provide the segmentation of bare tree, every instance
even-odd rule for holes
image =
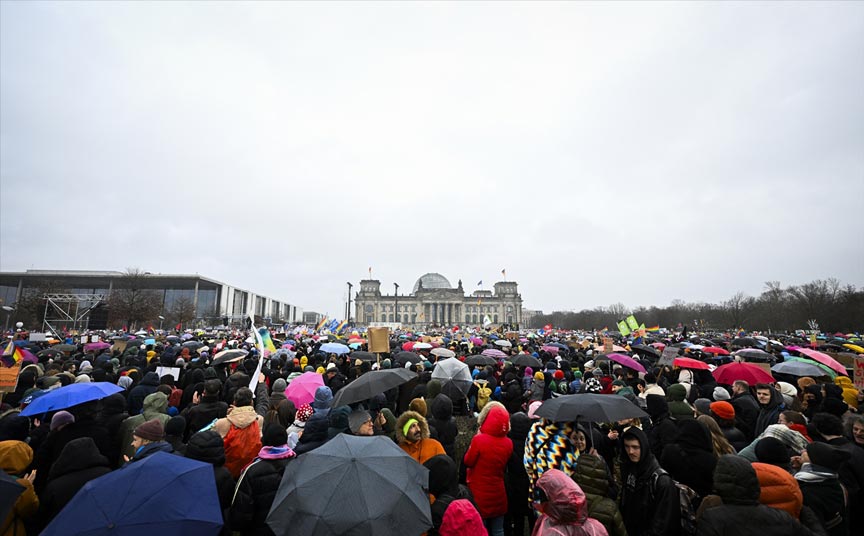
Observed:
[[[723,303],[722,307],[730,323],[729,327],[733,329],[744,327],[746,321],[752,311],[755,301],[755,299],[739,291],[734,295]]]
[[[126,325],[130,330],[147,322],[153,322],[161,312],[162,306],[162,295],[149,287],[148,281],[149,275],[137,268],[129,268],[119,280],[109,296],[108,301],[112,323],[115,327],[121,325]]]
[[[175,300],[169,312],[170,324],[177,324],[186,325],[193,321],[196,317],[196,313],[193,301],[186,297],[181,297]]]

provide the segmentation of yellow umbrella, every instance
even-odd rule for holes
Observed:
[[[854,351],[854,352],[864,354],[864,347],[859,346],[859,345],[852,344],[846,343],[848,344],[843,344],[843,347],[847,348]]]

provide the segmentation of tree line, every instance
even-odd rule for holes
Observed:
[[[864,329],[864,288],[858,289],[853,285],[842,285],[836,278],[814,280],[805,284],[783,287],[779,281],[767,281],[761,294],[755,297],[738,292],[722,303],[688,303],[675,299],[669,306],[642,306],[631,309],[620,303],[578,311],[559,311],[532,317],[530,328],[539,328],[548,324],[560,329],[579,329],[586,330],[608,328],[615,331],[617,322],[633,313],[639,322],[649,326],[675,328],[680,325],[699,330],[734,330],[738,329],[779,332],[808,328],[808,322],[814,319],[823,332],[854,332]]]

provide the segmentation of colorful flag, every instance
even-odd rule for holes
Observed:
[[[345,320],[341,320],[343,321],[339,322],[334,331],[334,332],[339,333],[344,330],[347,325],[347,321]]]
[[[625,337],[628,336],[631,332],[626,322],[622,320],[623,321],[621,321],[617,323],[618,329],[620,331],[621,335]]]
[[[262,343],[263,349],[269,351],[272,355],[277,351],[268,328],[264,327],[258,328],[258,330]]]
[[[629,315],[626,319],[627,324],[631,331],[639,329],[639,324],[636,319],[634,315]]]
[[[656,332],[660,330],[659,324],[654,326],[648,327],[647,326],[646,331],[652,332]]]
[[[332,319],[334,320],[331,320],[326,329],[332,332],[333,332],[336,327],[339,323],[340,322],[336,319]]]
[[[19,347],[15,345],[13,341],[10,341],[8,346],[4,349],[1,360],[4,367],[12,367],[23,359],[23,354]]]
[[[182,323],[178,323],[175,327],[176,332],[177,331],[181,331],[182,327]]]
[[[322,318],[316,326],[314,331],[318,331],[322,329],[323,325],[324,326],[328,319],[325,315]]]

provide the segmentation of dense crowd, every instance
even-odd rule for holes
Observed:
[[[72,339],[59,351],[44,343],[28,343],[37,363],[21,363],[16,389],[3,397],[0,418],[0,464],[24,489],[4,520],[0,535],[40,534],[87,483],[163,452],[211,464],[225,534],[273,535],[268,519],[286,470],[339,435],[388,437],[428,471],[429,535],[540,535],[813,534],[839,536],[855,534],[864,524],[864,418],[857,413],[864,394],[842,373],[792,377],[774,373],[774,381],[718,383],[712,374],[717,356],[700,353],[702,346],[674,333],[637,342],[619,337],[613,342],[645,372],[606,359],[600,334],[578,333],[494,333],[393,333],[389,352],[369,355],[366,341],[356,332],[351,346],[338,338],[296,331],[275,342],[281,347],[259,359],[259,348],[246,332],[191,333],[131,344],[92,349]],[[634,417],[611,422],[557,421],[538,416],[546,400],[586,394],[619,397],[630,403]],[[103,381],[119,387],[119,393],[29,417],[19,414],[30,404],[65,386]],[[334,405],[334,397],[364,375],[400,368],[412,372],[403,384],[347,405]],[[708,370],[678,366],[661,358],[661,348],[709,364]],[[467,367],[467,381],[434,374],[453,359]],[[291,384],[317,374],[319,384],[303,398]],[[763,345],[772,362],[791,360],[795,351]],[[237,359],[214,363],[220,351],[244,350]],[[729,348],[731,336],[712,343]]]

